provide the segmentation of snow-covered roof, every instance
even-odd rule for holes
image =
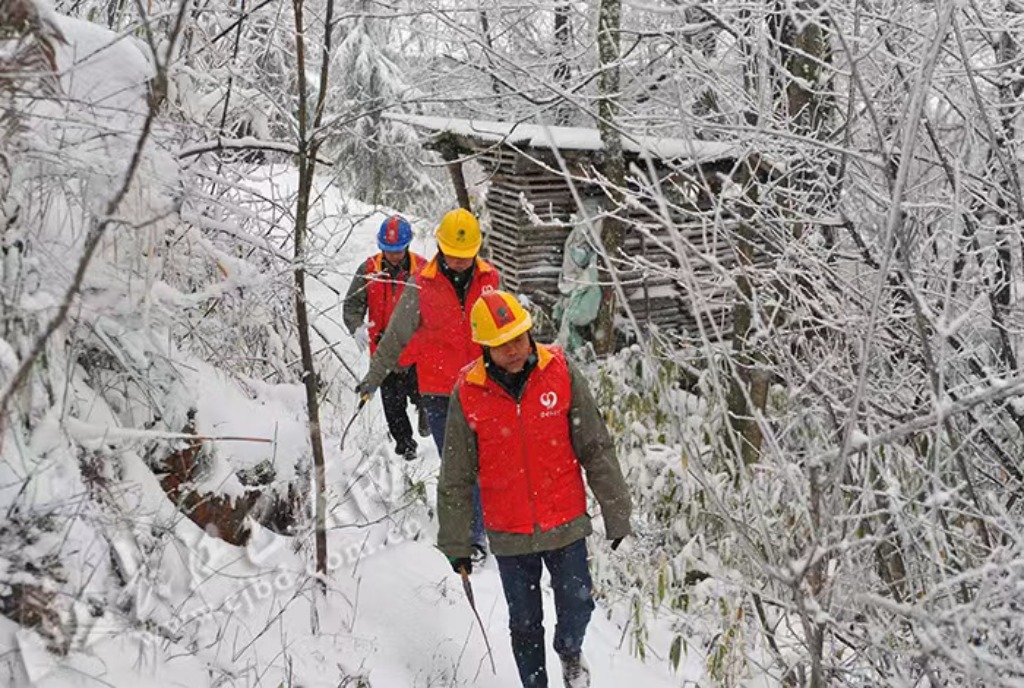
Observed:
[[[386,118],[439,133],[445,132],[486,142],[504,143],[512,146],[524,148],[590,151],[598,151],[604,148],[599,131],[592,128],[551,126],[512,122],[461,119],[438,116],[422,116],[399,113],[385,113]],[[625,152],[652,156],[658,159],[712,160],[735,156],[738,151],[733,144],[701,140],[657,137],[624,137],[623,146]]]

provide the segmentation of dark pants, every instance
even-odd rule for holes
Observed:
[[[581,539],[561,549],[531,554],[512,556],[496,556],[502,583],[509,610],[509,623],[513,652],[524,688],[545,688],[549,685],[546,670],[541,582],[542,562],[548,569],[554,594],[557,621],[553,645],[558,655],[575,656],[580,655],[586,629],[595,606],[592,597],[592,584],[588,566],[585,540]]]
[[[443,458],[443,452],[449,402],[449,396],[431,395],[423,395],[422,402],[426,411],[428,423],[439,454]],[[474,514],[472,524],[472,543],[485,548],[486,542],[482,509],[480,498],[479,485],[475,485],[473,495]]]
[[[384,380],[380,387],[382,404],[389,431],[396,444],[396,448],[400,453],[409,445],[416,447],[416,442],[413,437],[413,430],[408,417],[407,406],[409,402],[417,406],[421,405],[415,366],[404,369],[398,369],[389,374]]]

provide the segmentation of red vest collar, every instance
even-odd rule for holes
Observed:
[[[481,387],[486,386],[487,378],[485,363],[482,355],[473,363],[471,368],[466,374],[465,378],[467,382]],[[537,358],[538,356],[537,368],[543,370],[549,364],[553,357],[549,347],[541,344],[536,344]]]
[[[384,255],[382,251],[371,258],[373,271],[376,272],[380,272],[383,268]],[[418,255],[410,251],[408,254],[410,263],[409,274],[415,274],[419,265]]]
[[[432,279],[436,277],[439,271],[439,267],[437,261],[437,255],[435,255],[423,268],[420,272],[421,276],[427,279]],[[485,273],[494,271],[494,267],[485,261],[477,257],[475,267],[477,272]]]

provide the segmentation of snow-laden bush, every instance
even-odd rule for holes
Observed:
[[[122,526],[109,526],[103,502],[125,504],[102,489],[107,478],[121,471],[120,457],[103,448],[97,455],[69,436],[69,419],[112,421],[113,411],[87,386],[84,362],[92,348],[109,351],[100,314],[117,310],[115,303],[135,309],[143,280],[125,279],[116,269],[116,257],[134,256],[166,227],[159,219],[136,226],[130,218],[160,218],[171,204],[162,187],[168,180],[166,160],[157,153],[140,155],[137,178],[126,177],[126,162],[141,152],[146,86],[153,68],[130,43],[117,42],[83,22],[53,15],[31,1],[6,6],[1,22],[15,31],[4,35],[3,47],[44,56],[46,62],[11,70],[5,82],[17,85],[23,72],[29,81],[60,72],[44,98],[22,98],[17,88],[3,94],[5,110],[18,125],[5,133],[4,148],[9,176],[2,201],[7,210],[1,240],[4,255],[2,278],[4,310],[0,333],[4,364],[0,369],[0,506],[8,520],[2,534],[3,567],[0,605],[7,616],[38,633],[52,652],[68,652],[79,628],[95,623],[105,612],[111,579],[118,575],[108,548]],[[20,26],[10,24],[12,9],[31,19]],[[75,271],[91,258],[98,268],[84,273]],[[75,299],[67,319],[58,320],[63,305]],[[46,334],[51,322],[58,324],[51,337]]]
[[[599,364],[593,387],[596,400],[605,413],[634,502],[636,536],[624,546],[625,553],[609,551],[600,544],[593,569],[597,591],[618,610],[632,649],[640,657],[666,659],[677,668],[687,655],[694,661],[705,656],[708,675],[723,679],[744,665],[750,648],[744,611],[737,601],[742,599],[741,574],[732,568],[736,535],[715,516],[715,503],[731,478],[714,455],[722,412],[701,391],[705,381],[700,371],[681,357],[653,356],[634,346]],[[690,468],[695,461],[720,465],[719,471],[699,481]],[[657,638],[673,638],[669,646],[652,645]]]
[[[247,216],[243,210],[225,211],[216,228],[186,221],[181,210],[212,206],[164,147],[171,132],[152,125],[148,87],[154,66],[133,42],[87,22],[42,13],[43,20],[0,42],[0,49],[36,44],[37,54],[53,55],[51,70],[61,73],[49,98],[24,98],[17,87],[0,91],[15,125],[4,132],[3,198],[0,346],[0,504],[6,525],[0,529],[0,612],[21,626],[16,640],[26,658],[35,644],[60,654],[79,650],[102,628],[136,632],[175,643],[187,637],[180,617],[202,581],[188,561],[204,532],[175,508],[154,472],[169,457],[198,444],[179,435],[183,430],[216,437],[244,427],[240,441],[203,444],[203,462],[191,488],[236,498],[244,495],[260,472],[267,491],[289,494],[309,453],[303,405],[289,334],[290,272],[269,241],[255,248],[241,238],[232,219]],[[3,668],[21,682],[39,677],[15,655]],[[25,72],[26,79],[39,80],[38,64]],[[4,646],[15,646],[3,622]],[[198,356],[206,357],[224,367],[215,370]]]
[[[726,419],[729,347],[709,346],[686,357],[631,348],[600,364],[593,377],[595,393],[612,430],[635,502],[637,535],[623,552],[611,552],[597,539],[594,571],[598,594],[610,602],[635,653],[651,661],[698,662],[715,685],[733,686],[761,674],[782,685],[807,685],[813,673],[842,685],[1005,685],[1004,677],[1014,676],[1024,629],[1011,611],[1024,604],[1018,585],[1021,559],[1015,500],[1004,506],[999,492],[972,492],[970,469],[956,470],[955,450],[922,437],[871,447],[860,437],[840,474],[827,410],[780,384],[772,385],[761,422],[766,442],[756,463],[744,464]]]

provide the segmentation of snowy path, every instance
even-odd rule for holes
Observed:
[[[484,642],[458,581],[441,557],[423,544],[411,543],[386,549],[365,562],[357,630],[364,629],[382,641],[371,672],[374,687],[460,685],[517,688],[519,683],[507,633],[508,617],[495,564],[491,561],[484,571],[471,576],[475,597],[492,645],[498,676],[492,675]],[[594,673],[593,688],[613,688],[630,684],[654,688],[676,685],[662,668],[647,667],[617,648],[621,632],[603,617],[599,608],[589,629],[584,651]],[[548,644],[555,625],[552,596],[545,594],[545,613]],[[561,685],[558,660],[549,646],[548,667],[552,686]]]
[[[520,686],[508,639],[508,616],[495,561],[471,577],[478,608],[489,636],[499,676],[492,676],[486,648],[458,578],[451,571],[443,556],[431,546],[437,523],[428,522],[423,540],[390,545],[363,559],[358,565],[359,593],[353,628],[356,636],[375,639],[376,652],[366,661],[373,688],[403,688],[409,686],[481,685],[514,688]],[[623,632],[596,610],[584,650],[594,672],[594,688],[632,684],[655,688],[676,685],[662,663],[657,669],[643,664],[618,647]],[[379,402],[375,397],[357,422],[343,457],[329,468],[329,483],[370,454],[385,456],[402,471],[407,467],[392,452]],[[343,276],[351,275],[361,260],[375,251],[374,235],[383,215],[375,215],[360,224],[352,233],[335,266],[341,276],[332,285],[343,294],[349,283]],[[431,439],[420,439],[420,460],[408,468],[414,479],[423,479],[427,488],[427,502],[433,505],[439,457]],[[318,285],[311,290],[311,302],[325,310],[337,301],[333,291]],[[366,370],[366,356],[356,357],[349,337],[338,332],[345,354],[360,374]],[[555,619],[553,599],[545,581],[546,637],[550,645]],[[549,672],[552,686],[561,685],[558,659],[549,647]],[[428,257],[434,253],[433,241],[418,238],[412,249]],[[336,547],[350,547],[353,541],[340,536],[331,543]],[[405,531],[400,516],[398,525],[390,527],[392,537]],[[401,491],[401,483],[393,478],[393,489]],[[318,323],[326,333],[332,323]]]

